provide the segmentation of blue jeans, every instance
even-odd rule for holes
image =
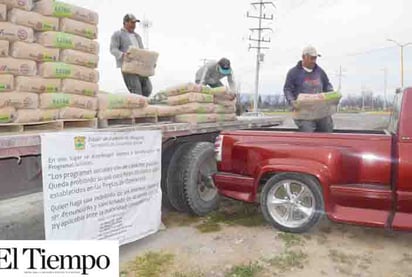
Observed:
[[[300,132],[317,132],[332,133],[333,131],[334,125],[333,120],[331,116],[329,116],[324,118],[315,120],[294,120],[295,123],[299,129]]]

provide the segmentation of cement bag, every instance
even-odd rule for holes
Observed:
[[[9,54],[9,41],[4,40],[0,40],[0,57],[7,57]]]
[[[303,120],[313,120],[320,119],[325,117],[330,116],[337,112],[337,106],[342,95],[338,92],[328,92],[330,93],[308,94],[299,94],[299,95],[296,101],[296,108],[293,115],[294,119]]]
[[[17,116],[15,121],[13,122],[18,123],[25,123],[36,122],[51,121],[59,119],[59,110],[56,109],[54,110],[28,109],[19,109],[21,110],[17,110]]]
[[[107,109],[103,110],[99,110],[98,113],[98,118],[101,119],[118,119],[131,118],[132,116],[132,110],[130,109]]]
[[[60,61],[65,63],[83,66],[91,68],[96,68],[98,67],[99,57],[98,55],[86,53],[79,51],[68,49],[64,50],[62,50],[60,54]]]
[[[234,105],[226,106],[218,104],[215,104],[215,113],[220,114],[225,114],[236,113],[236,106]]]
[[[66,80],[62,80],[62,92],[65,93],[75,94],[87,96],[96,96],[99,90],[99,86],[97,83],[93,83],[87,82],[71,79],[64,79]]]
[[[39,44],[35,43],[18,42],[14,42],[11,47],[10,54],[13,58],[26,59],[33,60],[39,62],[53,62],[58,61],[59,57],[59,49],[47,48]]]
[[[175,122],[182,123],[189,123],[193,124],[200,123],[205,123],[216,122],[217,118],[217,115],[215,114],[185,114],[183,115],[176,115],[175,118]]]
[[[36,31],[58,31],[59,25],[59,19],[57,18],[44,16],[38,13],[34,12],[26,11],[18,9],[12,9],[8,14],[8,21],[16,24],[32,28]]]
[[[16,112],[15,108],[11,107],[6,107],[4,108],[0,108],[0,123],[11,123],[15,120],[16,116]]]
[[[16,41],[33,42],[34,40],[34,34],[33,29],[26,27],[7,22],[0,22],[0,40]]]
[[[98,113],[94,110],[90,110],[77,108],[68,107],[60,110],[60,113],[59,118],[62,119],[92,119],[96,118],[96,113]]]
[[[65,3],[57,1],[47,0],[43,0],[38,2],[37,2],[34,8],[34,11],[44,15],[52,16],[62,18],[70,18],[88,23],[90,24],[97,25],[99,20],[97,13],[88,9]]]
[[[311,94],[300,93],[295,103],[299,106],[312,105],[312,103],[315,103],[326,102],[334,104],[338,104],[342,96],[339,92],[329,92],[325,93]]]
[[[18,76],[35,76],[37,72],[37,67],[36,62],[29,60],[10,58],[0,58],[0,74],[12,74]]]
[[[316,105],[310,106],[300,107],[294,111],[293,118],[299,120],[314,120],[323,118],[335,114],[337,111],[337,105],[335,104],[328,104],[324,102]]]
[[[33,1],[31,0],[0,0],[0,4],[4,4],[7,6],[7,10],[8,9],[16,8],[28,11],[32,10],[33,6]]]
[[[58,62],[55,63],[51,62],[47,62],[39,65],[39,75],[45,78],[54,78],[65,79],[67,78],[71,79],[75,79],[83,81],[97,83],[99,80],[99,74],[97,70],[92,69],[80,66],[67,64]]]
[[[181,105],[189,103],[213,103],[213,95],[204,94],[200,93],[189,93],[181,95],[178,96],[168,97],[167,102],[170,105]]]
[[[68,18],[64,18],[60,20],[60,26],[59,31],[76,35],[88,38],[89,39],[97,39],[97,35],[98,31],[97,26],[79,21],[73,20]]]
[[[59,79],[46,79],[39,77],[33,77],[19,76],[15,78],[16,90],[18,91],[22,91],[38,93],[55,93],[60,92],[61,88],[61,80]]]
[[[154,106],[157,110],[159,118],[160,117],[166,117],[175,116],[176,114],[176,108],[174,106],[160,105],[152,105],[153,108]]]
[[[99,110],[112,109],[131,109],[142,108],[147,106],[147,98],[143,96],[134,94],[118,94],[102,93],[98,93],[99,105]]]
[[[214,99],[214,103],[222,106],[230,108],[232,107],[236,107],[236,100],[229,100],[217,98],[215,97]]]
[[[14,89],[14,76],[12,75],[0,75],[0,92],[4,92],[13,91]]]
[[[57,109],[67,107],[74,107],[86,109],[91,110],[97,110],[97,98],[77,95],[70,94],[56,93],[52,93],[48,94],[40,94],[40,108],[45,109]]]
[[[206,114],[215,112],[215,105],[211,103],[191,103],[187,104],[175,106],[176,114],[199,113],[202,114],[202,113],[206,113]]]
[[[179,85],[170,87],[159,93],[164,93],[168,96],[175,96],[188,93],[191,92],[206,93],[210,93],[210,88],[208,87],[192,83],[187,83]]]
[[[234,121],[238,120],[237,119],[237,118],[236,114],[232,114],[234,113],[230,114],[217,114],[217,122]]]
[[[158,109],[154,106],[150,106],[150,105],[148,106],[143,108],[137,109],[133,109],[132,112],[132,117],[135,118],[155,117],[158,115]]]
[[[6,92],[4,93],[0,93],[0,107],[13,107],[17,109],[37,109],[39,106],[39,100],[38,95],[33,93],[17,92]]]
[[[215,99],[217,99],[221,101],[225,101],[228,100],[230,101],[235,99],[236,98],[236,94],[231,92],[228,87],[219,87],[211,89],[211,93],[214,95]]]
[[[98,54],[99,50],[99,46],[98,42],[89,39],[74,35],[60,32],[54,32],[50,31],[36,34],[36,42],[44,46],[49,47],[64,49],[72,49],[81,51],[93,54]]]
[[[7,21],[7,6],[3,4],[0,4],[0,21]]]
[[[159,54],[155,52],[133,47],[129,47],[128,53],[123,59],[122,72],[126,73],[135,74],[146,77],[155,75],[155,68]]]

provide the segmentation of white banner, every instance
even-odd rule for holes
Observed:
[[[46,239],[53,240],[118,240],[121,245],[137,240],[157,231],[161,223],[161,191],[160,187],[161,173],[161,131],[135,131],[137,132],[55,133],[49,133],[42,135],[42,158],[45,224]]]
[[[113,241],[13,241],[10,240],[6,241],[0,241],[0,272],[1,276],[13,277],[32,276],[50,277],[53,276],[70,276],[107,277],[118,276],[119,270],[119,246],[117,242]]]

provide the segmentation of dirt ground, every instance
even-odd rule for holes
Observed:
[[[170,276],[174,277],[193,276],[238,276],[242,277],[259,276],[382,276],[389,277],[412,276],[412,233],[402,233],[333,223],[325,218],[308,233],[299,235],[289,234],[280,232],[265,223],[257,205],[246,204],[231,200],[225,200],[219,211],[201,219],[169,211],[164,212],[163,220],[167,226],[167,229],[140,241],[121,247],[121,276]]]

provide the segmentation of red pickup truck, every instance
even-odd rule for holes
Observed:
[[[291,131],[266,130],[230,131],[224,132],[216,139],[215,148],[219,171],[213,177],[214,183],[220,193],[225,196],[247,202],[260,202],[263,215],[274,227],[284,231],[297,233],[306,231],[318,222],[323,213],[332,221],[376,227],[384,227],[396,230],[412,230],[412,87],[396,94],[393,111],[387,131],[357,131],[337,130],[333,133],[302,133]]]

